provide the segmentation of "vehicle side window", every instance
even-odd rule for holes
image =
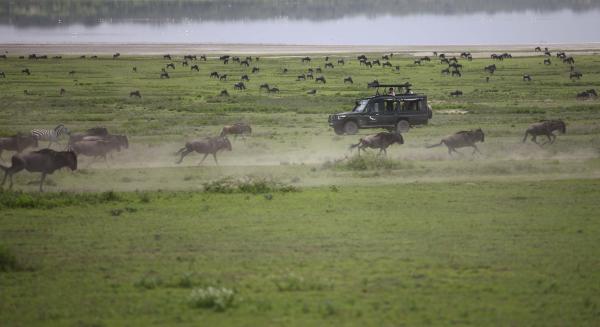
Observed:
[[[395,109],[395,104],[394,100],[389,100],[385,101],[385,113],[388,114],[393,114]]]
[[[369,103],[369,113],[374,114],[379,114],[383,113],[385,109],[384,106],[384,102],[382,101],[374,101]]]
[[[404,110],[411,111],[418,111],[418,101],[406,101],[405,104],[406,109]]]
[[[398,101],[396,104],[396,111],[401,112],[405,111],[406,110],[406,106],[404,101]]]

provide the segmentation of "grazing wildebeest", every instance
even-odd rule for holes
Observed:
[[[137,67],[134,66],[132,69],[132,71],[137,73]]]
[[[206,55],[201,55],[200,58],[201,60],[206,61],[207,59]]]
[[[227,60],[231,57],[228,55],[222,55],[224,56],[220,56],[219,59],[219,60],[223,61],[226,60]]]
[[[66,90],[63,88],[62,87],[59,91],[59,95],[62,96],[64,96],[66,94]]]
[[[448,59],[446,58],[442,58],[440,61],[441,64],[448,64],[450,63]]]
[[[250,63],[248,60],[244,60],[240,62],[240,66],[241,65],[248,67],[249,67]]]
[[[551,65],[551,61],[550,58],[546,58],[548,59],[544,59],[543,64],[546,65]]]
[[[96,55],[94,55],[89,58],[93,59],[98,59],[98,56]]]
[[[255,73],[257,73],[261,70],[257,67],[253,67],[252,71],[250,72],[254,74]]]
[[[167,54],[163,56],[163,59],[172,60],[172,59],[171,55]]]
[[[239,82],[235,84],[234,85],[234,90],[245,90],[246,88],[244,83],[243,82]]]
[[[477,152],[481,153],[475,144],[477,142],[484,142],[484,133],[480,128],[476,130],[464,131],[458,132],[450,136],[444,138],[437,144],[427,146],[427,148],[431,148],[443,145],[446,145],[448,149],[448,152],[451,156],[453,152],[461,153],[456,150],[456,148],[467,147],[474,147],[473,155]]]
[[[329,56],[325,56],[325,61],[329,61]]]
[[[544,52],[545,57],[546,56],[551,56],[552,55],[550,51],[546,50]]]
[[[575,71],[574,71],[570,73],[570,79],[580,79],[583,75],[582,73]]]
[[[287,68],[283,68],[283,72],[282,70],[283,74],[285,74],[289,71],[288,70]]]
[[[382,66],[383,67],[392,67],[392,64],[388,61],[387,61],[383,63]]]
[[[357,60],[362,61],[360,60],[365,60],[366,62],[367,58],[363,53],[363,55],[359,55],[357,58]]]
[[[316,83],[322,82],[324,85],[326,82],[326,80],[324,76],[320,76],[315,79]]]
[[[380,62],[377,58],[375,61],[374,59],[371,63],[373,64],[371,65],[377,65],[381,66]]]
[[[404,141],[402,135],[398,133],[385,132],[381,132],[376,134],[367,136],[360,139],[358,143],[350,146],[350,149],[358,148],[358,154],[360,157],[360,151],[366,148],[379,149],[379,154],[383,153],[387,156],[387,148],[395,143],[400,145],[404,144]]]
[[[222,137],[229,135],[234,135],[234,136],[247,134],[251,134],[252,130],[251,126],[247,123],[240,122],[232,125],[228,125],[224,126],[220,134],[221,138]]]
[[[345,63],[344,59],[338,59],[337,64],[345,65]]]
[[[597,97],[598,95],[595,89],[590,89],[583,92],[579,93],[578,93],[576,97],[579,99],[583,99],[585,98],[589,99]]]
[[[229,96],[229,94],[227,90],[225,89],[221,91],[219,95],[220,96]]]
[[[328,63],[325,64],[325,68],[332,68],[333,70],[334,66],[333,63],[328,62]]]
[[[242,75],[241,77],[241,81],[248,81],[250,80],[248,76],[249,75]]]
[[[375,80],[373,81],[369,83],[368,82],[368,87],[370,88],[374,88],[379,87],[379,83],[378,80]]]
[[[353,81],[351,76],[346,77],[348,78],[344,78],[344,83],[348,83],[353,84]]]
[[[522,77],[523,81],[532,81],[532,79],[530,75],[526,74],[525,73]]]
[[[426,56],[420,58],[421,61],[425,61],[430,62],[431,58],[430,60],[430,57]]]
[[[306,78],[309,79],[313,79],[314,77],[312,72],[310,72],[306,74]]]
[[[457,75],[458,77],[462,77],[462,75],[460,71],[456,69],[451,71],[451,76],[453,76]]]
[[[198,72],[199,72],[199,68],[198,65],[192,65],[190,69],[190,70],[194,70]]]
[[[381,59],[385,60],[389,60],[390,59],[389,55],[385,54],[387,55],[382,55]]]
[[[450,74],[450,69],[448,68],[444,69],[442,69],[441,72],[441,74],[446,74],[446,75]]]
[[[118,59],[116,58],[120,57],[120,53],[116,52],[118,53],[113,54],[113,59]]]
[[[227,80],[227,76],[229,75],[226,74],[224,74],[220,76],[219,79],[220,81],[225,80]]]
[[[307,57],[302,58],[301,61],[303,63],[309,63],[311,60],[311,58],[307,56]]]
[[[186,142],[185,146],[175,153],[177,155],[182,154],[177,164],[180,164],[185,156],[195,151],[196,152],[205,154],[200,163],[204,161],[209,154],[212,154],[215,161],[218,165],[218,161],[216,155],[218,151],[222,150],[226,150],[231,151],[232,147],[230,142],[228,138],[220,136],[219,137],[209,138],[188,142]]]
[[[210,78],[219,78],[219,73],[215,71],[210,73]]]
[[[298,75],[296,81],[306,80],[306,78],[305,74],[301,74],[303,75]]]
[[[317,73],[322,73],[322,69],[319,67],[317,67],[315,71]]]
[[[366,67],[372,68],[373,65],[371,61],[366,61],[365,64]]]
[[[2,71],[0,71],[0,75],[2,78],[6,78],[6,76],[4,72]]]
[[[450,96],[459,97],[457,96],[462,96],[463,94],[463,92],[459,90],[456,90],[452,92],[451,91]]]
[[[24,169],[30,172],[41,172],[42,174],[38,191],[43,192],[43,184],[47,174],[51,174],[55,171],[64,167],[68,167],[72,170],[77,170],[77,158],[76,154],[70,151],[63,151],[59,152],[49,149],[44,149],[32,152],[25,154],[13,154],[11,167],[7,167],[0,165],[0,169],[4,170],[5,174],[0,187],[3,187],[8,176],[10,179],[10,183],[9,188],[11,189],[13,185],[13,180],[12,176]]]
[[[558,130],[562,133],[566,133],[566,124],[561,120],[544,120],[537,123],[532,124],[526,129],[524,137],[522,141],[523,143],[527,141],[528,136],[531,135],[533,142],[541,146],[549,142],[551,144],[555,142],[556,137],[553,133],[553,131]],[[547,135],[548,141],[540,145],[535,138],[542,135]]]
[[[312,89],[312,90],[307,91],[307,94],[311,95],[315,95],[317,92],[317,90],[316,89]]]
[[[270,88],[269,84],[265,83],[263,84],[261,84],[259,88],[259,91],[263,90],[261,89],[266,89],[268,91]]]
[[[491,64],[493,65],[486,66],[484,69],[484,71],[489,72],[491,74],[493,74],[497,68],[495,64]]]
[[[131,91],[129,95],[129,97],[134,97],[134,96],[138,98],[142,98],[141,94],[139,90],[134,90],[136,91]]]
[[[23,74],[31,75],[31,73],[29,69],[27,68],[24,69],[20,72]]]
[[[233,57],[232,60],[234,62],[240,63],[240,58],[236,56],[237,57]]]
[[[67,73],[70,75],[74,75],[76,72],[73,70],[72,70]]]
[[[454,56],[448,60],[450,61],[448,62],[451,62],[458,63],[458,59]]]
[[[464,67],[460,64],[454,62],[450,64],[449,63],[449,68],[454,68],[454,70],[458,70],[463,68]]]
[[[38,142],[37,138],[36,138],[31,135],[27,135],[19,133],[15,135],[10,137],[4,137],[0,138],[0,160],[3,151],[14,151],[20,153],[29,147],[38,147]]]
[[[269,89],[268,88],[268,93],[278,93],[281,91],[278,88],[274,87]]]
[[[163,78],[168,78],[166,79],[170,78],[169,74],[166,72],[161,72],[160,76],[161,80]]]
[[[395,68],[396,71],[400,71],[400,66],[398,65],[396,65]]]
[[[223,59],[223,64],[227,65],[229,61],[229,59],[225,59],[224,61]]]
[[[189,66],[189,65],[188,61],[183,61],[182,64],[182,66]]]
[[[175,64],[173,63],[168,63],[166,66],[167,70],[169,68],[175,69]]]
[[[572,57],[568,57],[564,59],[563,58],[563,63],[565,63],[574,64],[575,62],[574,58]]]

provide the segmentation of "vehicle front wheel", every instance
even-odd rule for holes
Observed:
[[[340,127],[336,127],[338,128],[334,128],[334,131],[336,135],[343,135],[344,133],[344,129]]]
[[[353,121],[349,121],[344,124],[344,132],[347,134],[352,135],[357,133],[358,131],[358,125]]]
[[[399,133],[404,133],[408,132],[410,127],[408,121],[404,120],[400,120],[396,125],[396,132]]]

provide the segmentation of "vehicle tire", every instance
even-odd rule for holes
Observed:
[[[334,131],[336,135],[343,135],[344,133],[344,129],[340,127],[336,127],[338,128],[334,128]]]
[[[358,131],[358,126],[356,122],[352,121],[349,121],[344,124],[344,132],[349,135],[353,135],[357,133]]]
[[[396,132],[399,133],[405,133],[409,131],[410,127],[408,121],[404,120],[400,120],[396,125]]]

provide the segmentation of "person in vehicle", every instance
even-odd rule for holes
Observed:
[[[395,96],[396,95],[393,87],[390,87],[388,91],[388,95],[393,96]]]

